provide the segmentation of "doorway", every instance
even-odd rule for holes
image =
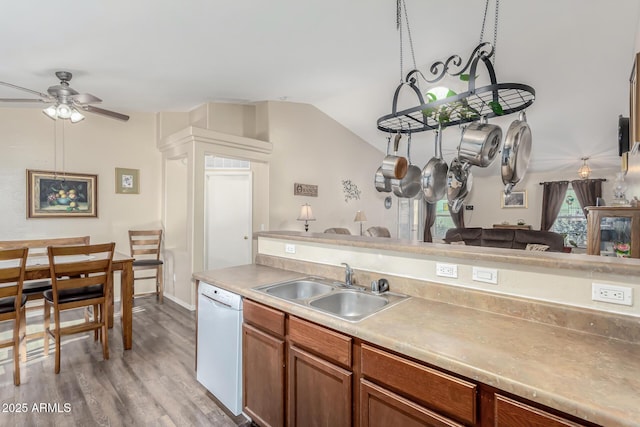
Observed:
[[[221,268],[251,263],[252,249],[252,172],[248,170],[227,170],[221,169],[205,172],[205,266],[206,270]]]

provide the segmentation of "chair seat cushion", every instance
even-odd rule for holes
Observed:
[[[162,260],[148,259],[141,259],[139,260],[135,260],[133,261],[133,265],[134,267],[139,266],[155,266],[162,265],[163,261]]]
[[[43,293],[43,292],[52,288],[51,282],[48,280],[42,280],[44,281],[24,282],[23,287],[23,295],[28,295],[26,296],[37,294]]]
[[[82,288],[63,290],[59,291],[58,296],[58,303],[66,303],[102,297],[103,295],[102,285],[95,285]],[[48,290],[43,293],[44,298],[53,303],[53,290]]]
[[[0,298],[0,314],[9,313],[14,311],[15,309],[15,297],[11,296],[13,297],[10,297]],[[22,295],[21,301],[21,306],[24,306],[26,304],[27,298],[25,295]]]

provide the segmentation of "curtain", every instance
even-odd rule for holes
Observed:
[[[459,211],[455,213],[451,210],[449,210],[450,215],[456,228],[465,228],[464,215],[465,206],[463,204]]]
[[[602,196],[602,179],[586,179],[582,180],[577,180],[571,181],[572,187],[579,202],[585,216],[586,218],[587,214],[585,207],[590,206],[596,206],[596,199]]]
[[[553,182],[546,182],[542,183],[543,187],[542,213],[540,230],[547,231],[551,228],[557,217],[565,197],[569,182],[567,181],[557,181]]]
[[[425,221],[424,232],[424,242],[433,242],[432,232],[432,228],[435,222],[436,216],[436,203],[432,204],[425,201],[426,209]]]

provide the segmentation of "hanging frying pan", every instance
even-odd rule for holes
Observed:
[[[440,126],[435,135],[435,156],[431,158],[422,170],[421,179],[421,186],[425,201],[432,204],[443,198],[447,189],[447,179],[448,167],[447,163],[443,160],[441,147],[442,141],[442,129]]]
[[[411,164],[410,156],[411,142],[411,133],[408,133],[407,156],[409,165],[405,175],[402,179],[391,179],[391,184],[393,192],[396,196],[404,198],[413,198],[420,192],[421,186],[420,180],[421,174],[421,169],[417,166]]]
[[[383,175],[382,170],[382,165],[377,170],[375,174],[374,183],[375,187],[378,192],[391,192],[391,184],[390,180]],[[386,156],[388,156],[389,152],[391,136],[387,137],[387,145]]]
[[[518,120],[514,120],[508,128],[502,153],[501,172],[503,184],[505,185],[504,194],[510,194],[514,186],[524,178],[529,163],[530,157],[532,137],[530,128],[526,121],[526,114],[521,110]]]

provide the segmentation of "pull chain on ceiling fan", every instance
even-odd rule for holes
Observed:
[[[84,119],[84,117],[79,110],[85,111],[124,121],[129,120],[129,116],[116,112],[96,107],[90,104],[102,103],[101,99],[88,93],[79,93],[70,87],[69,83],[72,77],[72,73],[65,71],[59,71],[54,74],[60,79],[60,84],[49,87],[46,94],[9,83],[0,81],[0,85],[23,91],[38,96],[34,99],[12,98],[0,98],[0,102],[41,103],[52,103],[53,105],[43,109],[43,113],[54,120],[58,119],[69,120],[74,124]]]

